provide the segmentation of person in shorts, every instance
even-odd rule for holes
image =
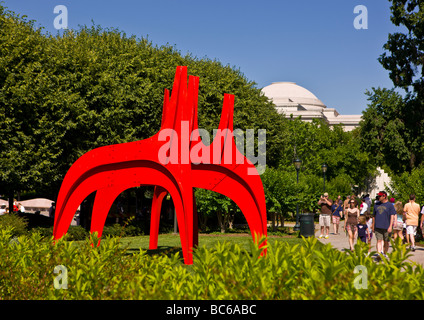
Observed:
[[[409,198],[409,202],[405,205],[403,210],[404,210],[406,217],[406,230],[407,236],[406,234],[407,241],[411,243],[410,248],[413,251],[415,251],[415,237],[418,225],[419,220],[420,206],[419,204],[415,202],[415,195],[411,194]]]
[[[392,203],[389,202],[387,198],[387,193],[384,191],[379,191],[378,196],[379,204],[375,205],[373,213],[374,217],[372,230],[376,237],[377,242],[376,246],[377,252],[387,258],[387,252],[389,247],[390,235],[392,231],[393,225],[396,215],[396,211]]]
[[[403,234],[404,214],[404,207],[401,201],[397,201],[394,206],[395,209],[397,214],[393,226],[393,237],[395,241],[398,237],[402,240],[403,243]]]
[[[319,238],[323,238],[324,230],[325,228],[325,239],[329,239],[329,228],[330,228],[332,209],[331,211],[332,204],[332,200],[328,198],[328,193],[324,193],[321,197],[317,204],[321,207],[320,212],[319,220],[320,230],[320,234]]]
[[[344,209],[342,199],[334,201],[334,202],[332,206],[332,215],[331,219],[332,219],[334,233],[335,235],[339,234],[339,228],[340,220],[343,215],[343,209]]]

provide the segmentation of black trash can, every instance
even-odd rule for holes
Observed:
[[[302,236],[306,238],[315,236],[315,234],[314,213],[302,213],[299,220],[300,222],[300,236]]]

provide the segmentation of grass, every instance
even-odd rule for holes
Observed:
[[[155,254],[159,253],[172,254],[180,251],[180,256],[182,256],[180,238],[178,234],[160,234],[158,240],[158,249],[154,250],[149,250],[149,236],[123,237],[120,242],[125,246],[128,246],[128,252],[138,252],[140,249],[147,250],[149,254]],[[226,242],[237,243],[241,247],[250,251],[250,246],[249,244],[252,238],[249,234],[223,234],[225,235],[217,234],[199,234],[199,247],[213,248],[218,242]],[[302,242],[302,239],[295,237],[286,237],[268,236],[268,243],[271,245],[276,242],[288,242],[294,245]]]

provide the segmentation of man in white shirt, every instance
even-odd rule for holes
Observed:
[[[4,215],[6,212],[6,205],[2,205],[0,208],[0,215]]]
[[[365,198],[362,198],[362,202],[361,207],[360,215],[364,215],[367,211],[368,209],[368,205],[365,200]]]

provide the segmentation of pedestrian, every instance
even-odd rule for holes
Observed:
[[[365,214],[368,210],[368,204],[366,202],[364,197],[360,200],[362,201],[360,209],[360,215],[365,215]]]
[[[367,204],[368,210],[367,208],[367,213],[370,214],[371,212],[371,208],[372,204],[369,194],[367,194],[364,196],[365,202]]]
[[[365,215],[360,215],[359,218],[359,222],[357,226],[358,234],[358,241],[361,241],[365,243],[369,243],[370,237]]]
[[[16,199],[14,199],[13,206],[13,211],[11,212],[18,212],[19,211],[18,208],[18,204]]]
[[[6,212],[6,205],[1,205],[0,210],[0,215],[4,215]]]
[[[55,202],[53,202],[52,201],[51,206],[49,209],[49,217],[53,219],[54,219],[55,215]]]
[[[423,230],[424,228],[424,204],[421,211],[422,216],[421,219],[421,230]],[[424,236],[424,231],[423,234]]]
[[[373,222],[373,218],[371,214],[372,213],[368,213],[364,216],[366,217],[366,221],[368,228],[369,235],[368,244],[370,245],[369,252],[371,251],[371,242],[373,235],[372,228]]]
[[[339,234],[339,227],[340,219],[342,218],[343,214],[343,203],[341,199],[337,199],[333,204],[331,208],[332,212],[332,220],[334,233],[335,235]]]
[[[321,199],[317,202],[320,207],[319,225],[321,230],[319,238],[323,238],[323,234],[325,233],[325,239],[328,239],[329,237],[330,220],[332,212],[331,209],[332,204],[332,200],[328,198],[328,193],[324,193],[320,198]],[[324,231],[325,228],[325,232]]]
[[[393,236],[394,240],[396,240],[398,236],[402,241],[403,243],[403,234],[404,214],[404,207],[401,201],[397,201],[394,206],[394,207],[396,211],[396,219],[393,225]]]
[[[357,231],[358,220],[360,215],[360,212],[358,208],[355,200],[351,198],[350,203],[349,201],[350,206],[346,211],[345,215],[346,219],[344,228],[345,232],[347,231],[349,239],[350,250],[352,250],[353,252],[354,246],[354,242],[356,237]]]
[[[411,243],[410,248],[413,251],[415,251],[415,237],[418,225],[419,218],[420,208],[419,204],[415,202],[415,195],[411,194],[409,198],[409,202],[405,205],[403,210],[404,210],[406,218],[406,235],[408,244]]]
[[[346,198],[344,202],[344,211],[345,211],[349,208],[350,196],[349,194],[347,197],[346,195]]]
[[[373,214],[374,216],[372,229],[376,236],[377,243],[376,245],[377,253],[382,255],[387,259],[387,253],[389,246],[389,242],[390,234],[392,231],[393,224],[396,214],[394,207],[387,199],[387,193],[384,191],[380,191],[378,194],[379,203],[374,206]]]
[[[21,213],[25,213],[25,207],[20,203],[18,203],[18,211]]]

